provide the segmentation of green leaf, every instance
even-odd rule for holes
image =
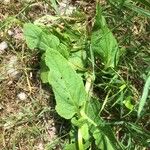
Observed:
[[[40,69],[41,67],[40,72],[40,76],[43,83],[48,83],[48,77],[49,69],[46,65],[44,60],[43,60],[45,56],[44,54],[42,57],[42,60],[40,64]]]
[[[69,51],[67,46],[61,43],[60,43],[57,49],[60,53],[61,54],[66,58],[68,59],[69,57]]]
[[[130,9],[146,17],[149,17],[150,19],[150,11],[147,10],[137,6],[130,3],[124,3],[124,7],[125,6]]]
[[[51,4],[52,8],[53,7],[57,14],[60,14],[57,4],[57,0],[50,0]]]
[[[133,123],[126,123],[125,125],[128,130],[128,134],[129,132],[131,134],[133,139],[138,142],[141,143],[139,144],[145,147],[149,147],[150,140],[149,142],[150,138],[150,132],[147,130],[146,130],[138,125]]]
[[[124,104],[128,109],[133,110],[134,106],[131,101],[131,96],[128,96],[123,102]]]
[[[94,128],[94,130],[92,132],[95,139],[95,142],[98,147],[102,149],[103,149],[102,147],[108,146],[108,149],[120,150],[124,150],[123,145],[121,145],[121,144],[116,138],[114,135],[114,134],[111,127],[109,125],[105,124],[104,124],[102,125],[101,125],[96,128]]]
[[[80,129],[82,136],[85,140],[88,140],[90,136],[89,134],[89,130],[88,123],[87,125],[86,123],[82,125]]]
[[[105,19],[102,15],[101,9],[98,5],[97,7],[97,13],[95,19],[95,26],[94,24],[91,40],[91,46],[92,50],[100,56],[105,67],[105,68],[114,67],[116,66],[119,60],[119,55],[120,57],[118,45],[116,40],[111,31],[107,26]]]
[[[64,150],[78,150],[77,145],[76,147],[76,143],[72,143],[70,144],[66,144]]]
[[[44,51],[48,48],[52,48],[57,49],[57,48],[60,43],[59,39],[55,36],[54,35],[49,33],[49,34],[43,31],[43,29],[31,23],[26,23],[24,26],[24,34],[26,41],[27,44],[30,49],[38,48],[44,50]]]
[[[100,118],[99,113],[101,106],[101,105],[97,99],[92,98],[88,103],[88,105],[86,107],[86,111],[85,111],[88,117],[94,121],[97,125],[98,126],[89,125],[89,129],[90,131],[93,135],[97,141],[98,143],[99,139],[99,137],[97,140],[97,136],[98,137],[103,135],[105,138],[106,139],[108,139],[109,144],[113,145],[110,147],[112,147],[116,150],[122,150],[122,148],[119,141],[117,141],[112,130],[110,126],[108,125]],[[105,145],[105,143],[102,144]],[[105,142],[107,141],[102,141]]]
[[[143,111],[144,106],[146,103],[146,101],[147,99],[150,86],[150,74],[149,77],[148,77],[144,86],[143,93],[139,104],[138,111],[138,117],[142,116],[141,115],[142,109]]]
[[[80,51],[82,50],[75,52],[74,51],[69,59],[69,61],[72,65],[75,70],[82,70],[80,71],[84,70],[85,61],[86,59],[86,55],[85,51]]]
[[[45,51],[49,48],[52,48],[60,52],[64,57],[68,59],[69,57],[69,51],[67,46],[61,43],[60,42],[58,38],[54,35],[50,33],[48,33],[45,31],[40,27],[36,25],[29,23],[28,23],[24,25],[24,34],[26,41],[27,44],[30,49],[38,48],[44,51]]]
[[[104,123],[103,122],[99,115],[99,112],[102,105],[97,99],[93,98],[91,98],[87,103],[87,105],[85,109],[85,112],[89,118],[93,120],[95,122],[96,122],[97,125]]]
[[[149,2],[146,0],[135,0],[133,1],[137,1],[141,3],[150,8],[150,2]]]
[[[81,118],[77,120],[75,117],[71,119],[71,123],[75,126],[79,127],[80,129],[86,122],[87,124],[87,120],[83,117],[79,117]]]
[[[117,1],[113,0],[109,0],[110,3],[115,6],[119,6],[118,5],[122,7],[123,6],[124,6],[133,11],[137,12],[137,13],[146,17],[150,17],[150,12],[148,8],[148,10],[138,6],[135,6],[137,5],[133,3],[129,0],[130,1],[126,0],[119,0]],[[146,6],[146,7],[150,7],[150,3],[148,1],[144,0],[134,0],[136,3],[138,1]]]
[[[79,116],[80,110],[80,108],[87,99],[87,96],[82,79],[77,74],[74,69],[70,66],[68,62],[59,52],[52,49],[48,49],[46,52],[45,57],[46,55],[45,60],[46,64],[50,70],[48,77],[49,82],[52,86],[55,95],[56,101],[56,109],[59,115],[67,119],[71,119],[77,112]]]
[[[95,143],[99,149],[104,150],[117,150],[115,149],[114,149],[110,141],[107,137],[107,135],[106,137],[103,133],[99,132],[101,131],[97,129],[97,130],[94,131],[93,135],[95,139]]]

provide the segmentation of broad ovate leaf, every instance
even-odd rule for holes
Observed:
[[[110,67],[114,68],[117,64],[118,63],[120,54],[119,55],[119,50],[117,42],[111,31],[107,26],[105,19],[102,15],[101,9],[98,5],[97,7],[97,11],[95,19],[95,24],[93,28],[91,39],[91,47],[93,51],[99,55],[106,69]]]
[[[80,112],[80,108],[86,100],[87,98],[87,96],[82,79],[81,78],[69,64],[68,62],[59,52],[52,49],[48,49],[45,54],[45,60],[46,64],[50,70],[49,74],[48,75],[48,80],[50,84],[51,84],[55,95],[56,101],[56,110],[60,116],[64,117],[66,119],[71,119],[75,114],[79,114]]]
[[[57,48],[60,43],[59,39],[55,36],[53,34],[47,33],[40,27],[31,23],[26,23],[24,26],[24,36],[26,40],[26,42],[29,48],[31,49],[38,48],[44,50],[46,50],[48,48],[52,48],[57,49]]]

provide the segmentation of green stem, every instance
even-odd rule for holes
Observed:
[[[83,142],[81,130],[79,127],[78,132],[78,144],[79,150],[84,150]]]

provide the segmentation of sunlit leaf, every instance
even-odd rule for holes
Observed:
[[[48,48],[52,48],[57,49],[57,48],[60,43],[59,39],[55,36],[54,35],[49,33],[49,34],[44,32],[40,27],[30,23],[28,23],[24,25],[24,36],[26,40],[26,42],[29,48],[31,49],[38,48],[42,50],[46,50]]]
[[[107,68],[112,67],[112,68],[116,66],[119,60],[119,50],[117,42],[111,31],[107,26],[105,19],[102,15],[102,12],[100,7],[98,4],[97,9],[97,13],[95,19],[95,26],[94,24],[91,40],[91,47],[93,51],[99,55],[103,62],[106,69]]]
[[[52,50],[47,50],[45,56],[46,56],[45,59],[46,64],[50,70],[48,77],[49,82],[52,86],[55,95],[56,101],[56,109],[60,116],[61,116],[67,119],[71,119],[75,114],[79,114],[80,108],[86,100],[87,99],[87,95],[84,87],[82,79],[77,74],[74,70],[69,64],[67,60],[57,51],[50,49]]]

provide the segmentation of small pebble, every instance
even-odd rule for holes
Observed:
[[[10,0],[5,0],[2,2],[6,5],[10,3]]]
[[[15,35],[13,34],[15,33],[10,30],[8,30],[8,35],[10,36]]]
[[[11,56],[8,62],[6,67],[6,71],[7,75],[13,78],[18,78],[20,75],[20,73],[17,68],[18,64],[18,60],[17,56]]]
[[[23,101],[27,99],[27,95],[23,92],[20,92],[17,96],[19,99]]]
[[[70,3],[70,1],[64,0],[62,0],[59,4],[59,10],[61,15],[68,15],[68,16],[72,14],[75,9],[76,11],[76,7],[74,7],[68,3]]]
[[[5,49],[9,48],[8,47],[8,46],[7,42],[4,41],[0,43],[0,54],[3,54]]]
[[[44,150],[44,147],[42,142],[41,141],[38,145],[38,150]]]

